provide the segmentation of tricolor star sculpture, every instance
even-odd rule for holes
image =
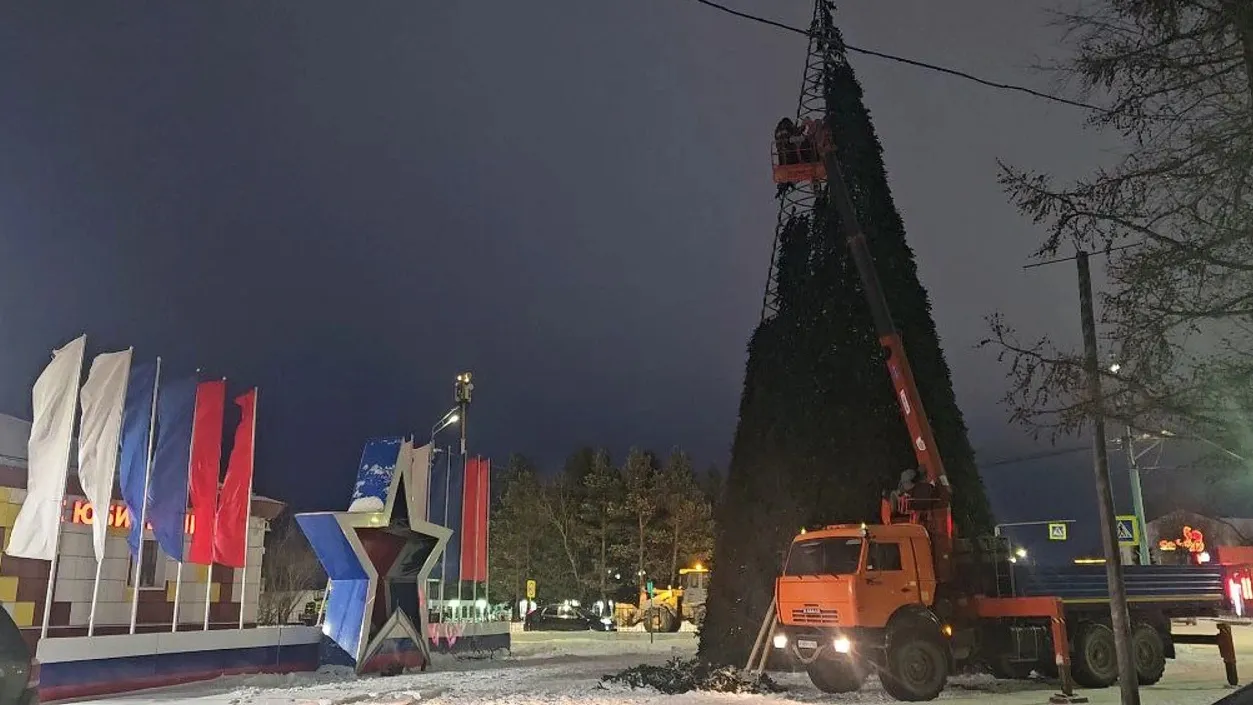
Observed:
[[[356,488],[348,511],[302,513],[295,517],[329,578],[324,609],[323,634],[344,652],[358,673],[427,666],[430,661],[426,585],[428,577],[442,555],[453,530],[426,521],[430,446],[414,448],[410,439],[386,438],[368,441],[362,457]]]

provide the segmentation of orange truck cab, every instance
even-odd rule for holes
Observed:
[[[942,622],[933,609],[937,585],[929,536],[925,528],[914,524],[884,525],[833,525],[795,537],[775,587],[779,624],[772,639],[775,649],[784,649],[809,672],[817,687],[827,692],[857,691],[868,672],[878,671],[888,693],[901,700],[926,700],[942,691],[951,668],[950,627]],[[889,677],[897,668],[906,674],[902,679]]]

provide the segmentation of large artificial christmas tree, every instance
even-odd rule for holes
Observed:
[[[903,469],[917,467],[857,273],[839,229],[838,216],[826,200],[825,185],[808,185],[812,190],[807,208],[791,208],[785,192],[768,302],[768,313],[752,337],[725,496],[719,512],[707,619],[701,630],[700,655],[712,661],[743,664],[771,600],[773,584],[790,541],[802,526],[876,520],[883,492],[895,487]],[[888,186],[880,146],[832,17],[830,0],[817,0],[800,118],[808,105],[826,120],[862,228],[866,235],[886,297],[900,332],[953,489],[953,515],[960,535],[975,535],[990,529],[990,511],[931,315],[930,306]]]

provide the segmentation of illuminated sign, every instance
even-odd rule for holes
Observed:
[[[1194,554],[1205,553],[1204,536],[1202,532],[1189,526],[1184,526],[1182,532],[1182,537],[1177,539],[1172,540],[1164,539],[1159,542],[1159,550],[1166,551],[1185,550]]]
[[[63,520],[73,524],[86,525],[94,524],[96,513],[91,503],[85,500],[75,500],[71,506],[68,516],[63,516]],[[108,528],[129,529],[132,523],[131,516],[129,509],[125,504],[111,504],[105,518]],[[194,534],[195,526],[194,516],[188,514],[185,518],[185,533],[189,535]],[[146,528],[152,529],[150,522]]]

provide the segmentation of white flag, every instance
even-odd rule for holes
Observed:
[[[53,359],[35,383],[32,396],[34,414],[28,446],[28,468],[27,493],[11,531],[10,543],[5,552],[12,556],[52,561],[55,557],[55,545],[60,527],[79,382],[85,346],[85,336],[81,336],[54,353]]]
[[[417,521],[428,521],[428,500],[431,452],[430,444],[412,449],[412,459],[408,473],[403,477],[406,490],[407,507],[410,519]]]
[[[79,452],[78,476],[85,494],[93,509],[92,528],[95,554],[99,562],[104,559],[107,523],[119,453],[119,444],[126,390],[133,351],[129,350],[100,354],[93,361],[86,381],[81,390],[81,417],[78,442]]]

